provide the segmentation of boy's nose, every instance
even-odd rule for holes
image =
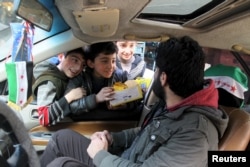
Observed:
[[[74,66],[73,67],[73,68],[75,72],[80,70],[84,67],[80,65],[76,65]]]

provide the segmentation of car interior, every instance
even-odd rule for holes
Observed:
[[[202,46],[206,55],[206,66],[204,70],[216,64],[222,64],[240,67],[246,74],[249,80],[250,74],[250,42],[249,38],[250,14],[250,0],[202,0],[198,2],[190,0],[185,1],[177,0],[125,0],[76,0],[72,1],[62,0],[1,0],[0,5],[0,92],[0,163],[6,166],[27,166],[24,162],[28,162],[30,166],[35,167],[39,166],[39,156],[43,151],[54,132],[61,129],[69,128],[89,137],[93,132],[105,130],[114,131],[140,126],[153,105],[159,100],[151,89],[155,67],[154,59],[156,55],[155,51],[159,42],[165,41],[172,37],[190,36]],[[130,40],[138,41],[137,52],[142,56],[146,63],[148,72],[153,74],[150,75],[151,83],[142,101],[140,113],[116,113],[108,115],[94,115],[90,117],[68,117],[55,125],[46,127],[40,125],[37,110],[37,106],[34,101],[18,111],[8,106],[8,85],[5,64],[9,60],[12,43],[10,23],[15,22],[21,23],[26,20],[35,26],[34,44],[32,50],[34,65],[65,51],[99,42],[107,41]],[[226,131],[219,143],[219,151],[229,150],[250,151],[250,90],[245,92],[244,106],[240,108],[219,105],[224,110],[229,114],[229,123]]]

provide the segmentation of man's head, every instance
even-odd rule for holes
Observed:
[[[163,86],[168,86],[171,91],[175,94],[181,97],[185,98],[189,96],[199,90],[203,88],[204,75],[204,71],[205,57],[202,49],[197,42],[186,36],[179,39],[175,38],[170,38],[168,41],[160,43],[159,47],[157,48],[156,63],[157,70],[155,75],[155,79],[153,87],[154,92],[158,97],[166,99],[166,94]]]
[[[85,48],[86,57],[87,65],[88,67],[92,68],[96,77],[110,78],[112,75],[116,67],[115,63],[116,61],[116,55],[118,51],[116,44],[113,42],[103,42],[99,43],[96,43],[89,46]]]
[[[76,48],[78,49],[71,50],[63,54],[59,54],[58,57],[60,62],[57,67],[62,71],[64,72],[67,77],[72,78],[80,74],[80,73],[83,69],[85,66],[84,53],[82,48]]]
[[[117,54],[120,60],[127,61],[129,61],[132,57],[134,54],[136,48],[137,42],[135,41],[118,41],[116,42],[118,49],[118,54]]]

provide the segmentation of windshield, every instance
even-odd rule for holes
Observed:
[[[10,24],[13,23],[20,23],[24,21],[22,18],[18,17],[15,13],[15,8],[16,10],[18,5],[19,1],[20,0],[0,0],[0,61],[3,61],[10,55],[12,47],[13,42],[11,29]],[[49,11],[53,14],[53,21],[51,30],[49,32],[41,29],[39,27],[35,27],[34,38],[34,43],[37,43],[45,39],[67,30],[70,28],[61,16],[55,5],[53,0],[47,1],[49,0],[39,0],[40,3],[46,7],[49,7]],[[30,0],[30,2],[34,1],[35,0]]]
[[[10,23],[15,22],[22,22],[22,19],[21,19],[17,17],[16,16],[14,12],[14,5],[13,0],[4,0],[0,1],[0,57],[1,59],[5,58],[9,55],[11,48],[12,41],[11,36],[11,34]]]

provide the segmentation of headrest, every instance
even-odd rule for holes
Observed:
[[[212,66],[205,71],[205,79],[209,79],[207,78],[213,79],[215,83],[215,87],[218,88],[219,94],[219,104],[222,105],[233,107],[242,107],[244,103],[244,94],[248,89],[248,79],[246,75],[239,67],[229,66],[228,66],[220,64],[218,65]],[[227,95],[229,95],[233,98],[227,98],[230,96]]]

